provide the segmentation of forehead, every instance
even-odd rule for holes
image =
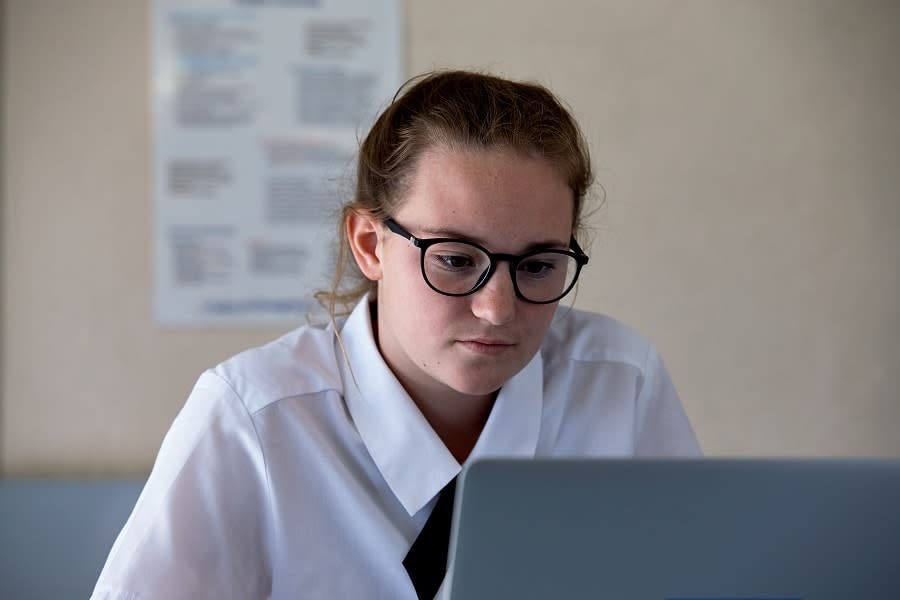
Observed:
[[[538,242],[553,241],[566,246],[573,228],[573,194],[559,170],[549,160],[506,149],[460,150],[437,146],[426,151],[421,155],[403,202],[395,216],[404,226],[421,235],[451,231],[458,232],[475,241],[483,242],[495,251],[512,250]]]

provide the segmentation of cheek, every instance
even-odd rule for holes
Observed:
[[[547,331],[555,313],[556,307],[555,303],[550,305],[528,305],[525,311],[522,315],[523,320],[529,334],[535,338],[534,342],[539,345]]]
[[[420,293],[418,289],[427,287],[422,277],[419,259],[419,251],[400,240],[391,244],[386,244],[381,248],[384,256],[382,260],[383,278],[383,284],[389,287],[397,294],[407,294]]]
[[[454,299],[441,296],[426,286],[422,289],[418,289],[413,299],[413,293],[405,300],[403,310],[407,317],[411,334],[433,347],[437,345],[443,345],[453,337],[454,325],[461,321],[462,315],[458,315],[458,308],[450,301]]]
[[[401,265],[385,270],[385,277],[381,283],[381,290],[386,306],[390,307],[395,328],[406,340],[417,340],[417,343],[427,343],[429,339],[440,338],[452,321],[451,308],[446,301],[451,299],[440,295],[429,288],[423,279],[417,264],[413,265]]]

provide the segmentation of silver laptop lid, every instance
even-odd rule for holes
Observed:
[[[456,498],[448,575],[449,597],[455,600],[551,598],[629,600],[900,600],[900,460],[702,460],[490,460],[473,463],[461,475]]]

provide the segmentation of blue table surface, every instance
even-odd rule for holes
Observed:
[[[88,598],[117,534],[127,519],[144,484],[144,480],[64,480],[0,479],[0,599],[35,600],[70,598]]]

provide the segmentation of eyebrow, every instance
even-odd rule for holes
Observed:
[[[487,248],[490,245],[484,240],[466,235],[459,231],[451,229],[441,228],[423,228],[423,233],[429,236],[453,238],[478,244]],[[534,242],[523,249],[523,253],[541,249],[568,249],[570,245],[570,239],[563,242],[557,239],[549,239],[544,241]]]

